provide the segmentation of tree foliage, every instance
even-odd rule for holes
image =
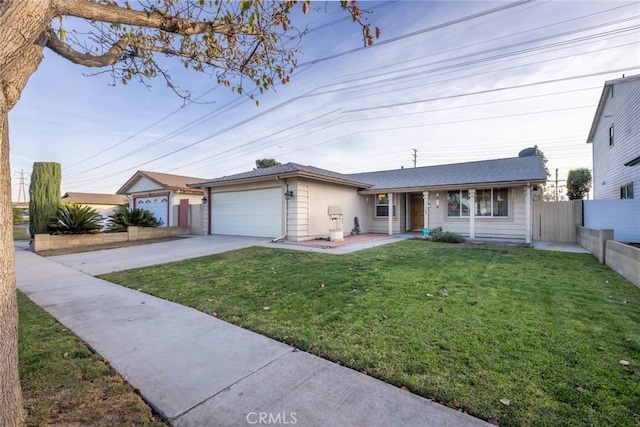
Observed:
[[[175,85],[168,68],[162,58],[167,56],[178,58],[184,68],[212,76],[217,82],[240,94],[245,93],[254,100],[255,88],[261,93],[272,88],[277,84],[286,84],[297,65],[296,59],[299,49],[299,40],[305,32],[292,24],[290,16],[297,4],[305,14],[310,10],[311,1],[270,1],[256,0],[222,1],[202,0],[194,1],[166,0],[150,0],[134,4],[127,1],[99,0],[85,5],[83,17],[92,19],[90,32],[80,32],[75,28],[68,29],[64,20],[45,32],[47,47],[73,62],[90,67],[109,67],[115,83],[126,84],[135,79],[147,85],[156,77],[163,79],[167,86],[183,97],[189,97],[188,91]],[[370,45],[380,34],[380,30],[367,22],[361,8],[353,1],[340,1],[341,5],[361,27],[365,45]],[[78,17],[76,8],[71,7],[69,15]]]
[[[101,230],[102,226],[100,222],[100,217],[97,211],[89,206],[70,203],[62,203],[59,207],[56,216],[49,222],[49,231],[62,234],[78,234],[95,233]]]
[[[60,203],[61,167],[59,163],[51,162],[35,162],[32,171],[29,190],[30,200],[29,204],[30,220],[30,233],[32,237],[36,234],[48,233],[49,224],[52,218],[56,216]]]
[[[547,184],[540,184],[537,193],[534,197],[534,200],[539,200],[550,201],[555,200],[555,195],[548,192]],[[548,168],[548,160],[542,150],[536,145],[534,145],[535,155],[540,157],[542,161],[547,178],[547,180],[551,176],[550,172]]]
[[[259,159],[255,161],[256,167],[254,170],[266,168],[274,166],[281,165],[282,164],[274,159],[269,158],[265,158],[263,159]]]
[[[592,178],[591,171],[586,168],[580,168],[576,169],[573,169],[569,171],[567,179],[567,197],[571,200],[581,200],[587,195],[591,187]]]
[[[107,231],[112,232],[125,232],[129,226],[150,227],[157,227],[163,225],[163,221],[156,219],[152,213],[146,210],[137,208],[131,209],[127,203],[118,207],[114,213],[109,219],[107,227]]]

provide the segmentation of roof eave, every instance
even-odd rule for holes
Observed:
[[[608,94],[611,86],[611,82],[605,82],[597,108],[592,123],[586,143],[592,143],[595,136],[596,129],[599,122],[606,103],[606,99],[608,98]]]
[[[302,171],[292,171],[283,173],[266,175],[257,177],[240,178],[221,181],[214,180],[191,184],[187,185],[193,188],[218,187],[241,184],[260,182],[290,178],[306,178],[359,188],[370,188],[370,184],[347,180],[343,180],[338,178]]]
[[[507,187],[526,184],[541,184],[546,183],[547,179],[534,178],[536,179],[533,179],[493,182],[474,183],[448,184],[425,186],[408,187],[386,188],[367,189],[359,191],[359,193],[367,195],[381,193],[404,193],[413,192],[449,190],[477,188],[498,187]]]

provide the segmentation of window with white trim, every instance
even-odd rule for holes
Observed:
[[[389,217],[389,199],[388,194],[384,194],[377,194],[375,198],[375,217]],[[394,197],[393,208],[393,216],[396,217],[396,203]]]
[[[477,217],[509,217],[509,190],[506,188],[492,188],[490,189],[484,189],[476,190],[476,195],[474,211]],[[447,211],[448,217],[470,217],[470,204],[469,195],[467,190],[460,190],[458,191],[451,191],[447,192]]]
[[[633,183],[629,183],[621,187],[620,192],[620,198],[623,199],[633,199]]]

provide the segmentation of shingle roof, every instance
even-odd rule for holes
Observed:
[[[62,196],[61,201],[65,203],[88,204],[113,205],[120,205],[128,202],[128,198],[123,195],[110,194],[90,193],[68,192]]]
[[[451,164],[385,171],[352,174],[346,175],[354,180],[371,183],[370,190],[385,189],[391,190],[396,189],[425,187],[437,187],[468,184],[482,184],[516,182],[524,182],[529,181],[534,182],[545,181],[547,178],[541,158],[537,156],[531,156]]]
[[[191,184],[203,181],[203,178],[192,177],[155,172],[145,171],[138,171],[116,192],[119,194],[126,193],[129,187],[135,183],[140,177],[145,177],[155,182],[164,189],[169,190],[177,190],[195,192],[199,192],[200,190],[188,187],[188,184]]]
[[[197,183],[202,185],[211,184],[226,183],[245,180],[249,180],[272,177],[281,176],[305,175],[322,179],[327,179],[358,187],[368,187],[367,183],[352,178],[347,175],[311,166],[306,166],[293,163],[285,163],[287,164],[278,165],[266,168],[257,169],[242,173],[222,177]]]

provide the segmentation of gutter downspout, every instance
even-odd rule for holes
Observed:
[[[288,200],[283,195],[284,203],[284,234],[281,236],[274,238],[271,242],[275,243],[279,241],[283,240],[287,237],[288,211]],[[283,190],[284,190],[282,194],[283,194],[288,191],[288,187],[286,183],[286,181],[280,181],[279,177],[277,175],[276,177],[276,181],[281,182]]]

